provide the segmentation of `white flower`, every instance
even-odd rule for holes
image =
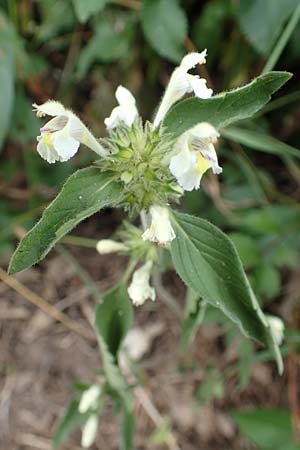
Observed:
[[[282,343],[284,335],[284,324],[282,320],[278,317],[274,316],[267,316],[267,320],[269,324],[271,333],[273,337],[276,344],[279,345]]]
[[[96,414],[92,414],[88,419],[82,429],[82,433],[81,444],[83,448],[87,448],[91,446],[95,440],[97,434],[98,422],[98,417]]]
[[[179,153],[171,158],[169,167],[171,172],[175,177],[182,188],[187,191],[190,191],[194,189],[199,189],[202,176],[210,167],[214,174],[220,174],[223,169],[219,166],[216,152],[213,143],[215,143],[219,134],[211,124],[204,122],[202,122],[180,136],[175,146],[179,149]]]
[[[177,67],[172,74],[164,95],[154,120],[154,129],[159,125],[172,105],[179,100],[186,94],[194,92],[195,96],[202,99],[206,99],[212,96],[213,90],[206,87],[206,80],[196,75],[189,74],[188,71],[198,64],[202,64],[206,62],[206,56],[207,52],[206,49],[200,53],[188,53],[182,60],[180,66]]]
[[[115,95],[119,105],[112,110],[110,117],[106,118],[104,122],[107,128],[110,129],[116,128],[118,126],[123,122],[129,127],[133,124],[135,120],[138,115],[138,111],[136,107],[136,102],[134,97],[129,90],[123,87],[124,86],[119,86],[116,91]]]
[[[111,253],[119,252],[127,250],[127,246],[125,244],[108,239],[99,240],[96,246],[97,251],[102,255],[105,255]]]
[[[83,414],[89,410],[90,409],[94,409],[97,407],[98,403],[99,397],[102,391],[100,385],[96,384],[94,384],[84,391],[81,397],[78,409],[79,412]]]
[[[155,205],[150,207],[151,223],[150,227],[146,229],[142,236],[143,240],[149,240],[153,242],[157,242],[160,244],[164,245],[172,241],[176,236],[170,221],[169,212],[168,208],[163,207]]]
[[[47,115],[54,117],[44,125],[40,130],[41,134],[37,138],[38,143],[37,150],[41,157],[49,163],[53,163],[57,161],[65,162],[75,155],[79,148],[81,142],[103,157],[108,153],[104,149],[78,117],[71,111],[66,109],[60,102],[50,100],[41,105],[33,104],[37,117],[43,117]]]
[[[149,282],[151,273],[152,265],[153,265],[152,261],[147,261],[145,264],[134,272],[130,286],[128,288],[128,294],[132,301],[135,306],[140,306],[149,298],[154,301],[156,297],[155,289],[150,286]]]

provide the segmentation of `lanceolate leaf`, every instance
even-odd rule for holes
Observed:
[[[133,447],[133,438],[135,425],[134,416],[132,412],[128,412],[125,408],[123,414],[121,432],[121,450],[131,450]]]
[[[100,303],[98,303],[96,310],[96,325],[98,333],[102,336],[107,346],[110,353],[115,357],[125,336],[133,321],[133,312],[131,303],[128,296],[126,288],[122,285],[120,285],[110,291],[105,295]]]
[[[44,258],[56,242],[76,226],[79,222],[95,213],[105,206],[114,205],[120,200],[121,192],[121,186],[115,182],[110,174],[101,172],[100,168],[94,167],[79,170],[75,173],[67,180],[58,196],[45,210],[40,220],[27,234],[20,243],[13,256],[9,268],[9,272],[14,273],[18,272],[31,266]]]
[[[88,418],[90,414],[90,412],[85,413],[81,414],[78,409],[79,405],[79,400],[72,400],[67,407],[66,410],[57,427],[53,437],[53,445],[54,449],[58,449],[61,445],[68,437],[73,431],[84,424]]]
[[[220,230],[205,220],[185,214],[175,213],[172,219],[176,237],[172,242],[171,249],[172,256],[176,270],[185,283],[205,301],[222,310],[232,321],[236,323],[245,335],[269,346],[277,359],[279,370],[283,370],[279,351],[272,338],[268,324],[262,312],[245,274],[237,252],[230,239]]]
[[[261,109],[271,98],[271,94],[275,92],[293,76],[287,72],[279,72],[273,71],[260,76],[255,79],[250,83],[243,87],[219,94],[205,100],[194,98],[185,100],[175,105],[165,117],[164,125],[168,131],[178,136],[198,123],[204,121],[209,122],[219,130],[230,124],[249,117]]]
[[[98,340],[102,355],[103,366],[109,385],[118,395],[122,400],[126,409],[130,411],[131,403],[130,397],[127,391],[127,386],[123,377],[117,364],[117,355],[121,345],[122,341],[131,325],[133,320],[133,315],[132,306],[127,293],[125,286],[120,285],[106,294],[96,308],[96,328]]]
[[[291,156],[300,159],[300,150],[297,149],[289,145],[274,138],[268,134],[246,129],[239,127],[231,126],[222,131],[222,135],[227,138],[244,145],[255,150],[269,153],[274,154],[285,157],[286,156]]]

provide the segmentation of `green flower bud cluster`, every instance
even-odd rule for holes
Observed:
[[[164,205],[179,198],[182,194],[182,192],[169,170],[169,162],[170,156],[173,151],[174,140],[170,134],[164,133],[162,126],[154,130],[151,122],[146,122],[144,126],[140,118],[130,127],[124,125],[116,128],[110,131],[110,137],[101,140],[101,144],[109,151],[109,155],[105,160],[101,160],[101,167],[116,174],[124,186],[124,195],[123,206],[132,216],[138,213],[143,209],[148,210],[150,206],[154,204]]]

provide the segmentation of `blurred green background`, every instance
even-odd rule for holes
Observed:
[[[141,115],[150,120],[174,67],[187,51],[208,49],[207,65],[200,70],[215,93],[242,85],[261,73],[266,62],[293,18],[300,0],[211,0],[207,1],[143,0],[0,0],[0,159],[0,263],[5,268],[21,231],[30,227],[70,173],[92,160],[92,154],[82,149],[69,163],[50,166],[37,155],[35,138],[39,132],[40,120],[33,115],[31,104],[53,98],[72,108],[97,136],[105,135],[104,119],[115,105],[114,91],[120,83],[134,92]],[[183,209],[211,220],[229,234],[235,243],[254,289],[265,310],[284,318],[287,328],[283,352],[299,370],[300,316],[300,269],[299,260],[300,238],[300,161],[292,155],[295,149],[300,149],[300,81],[298,76],[300,68],[300,21],[289,36],[275,69],[292,71],[294,77],[263,111],[253,118],[226,129],[218,147],[223,173],[219,178],[206,174],[201,190],[186,195]],[[262,409],[249,413],[233,413],[233,417],[243,433],[261,449],[289,449],[300,448],[293,442],[289,412]],[[239,360],[235,368],[242,390],[247,384],[251,365],[255,357],[252,345],[242,339]],[[222,376],[214,373],[197,393],[197,400],[204,402],[224,396]],[[298,398],[288,397],[284,408],[293,412],[295,437],[299,432]],[[228,326],[226,344],[232,339],[232,329]],[[260,361],[269,359],[268,354],[259,354]],[[269,429],[259,427],[262,422],[268,423]],[[207,321],[216,319],[208,316]]]

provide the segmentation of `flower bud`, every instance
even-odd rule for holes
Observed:
[[[92,414],[88,419],[83,428],[82,429],[82,433],[81,444],[83,448],[87,448],[91,446],[95,440],[96,439],[98,424],[98,417],[96,414]]]
[[[108,239],[99,240],[96,246],[97,251],[102,255],[110,254],[111,253],[122,252],[127,250],[127,246],[123,243]]]
[[[81,397],[78,409],[80,413],[84,414],[86,412],[90,409],[95,409],[97,406],[100,394],[101,394],[101,386],[97,384],[94,384],[84,391]]]
[[[269,324],[271,333],[277,345],[279,345],[282,343],[284,336],[284,324],[282,320],[278,317],[269,315],[271,316],[267,316],[267,320]]]
[[[150,207],[151,223],[150,227],[146,229],[142,236],[143,240],[149,240],[153,242],[157,242],[160,244],[164,245],[172,241],[176,236],[170,221],[169,212],[168,208],[155,205]]]
[[[147,261],[144,265],[134,272],[131,284],[128,288],[128,294],[132,301],[135,306],[140,306],[149,298],[154,301],[156,297],[156,294],[154,288],[150,286],[149,281],[151,273],[152,265],[153,265],[152,261]]]

